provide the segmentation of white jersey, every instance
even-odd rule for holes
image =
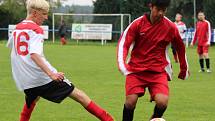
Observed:
[[[9,39],[7,45],[8,47],[12,48],[11,53],[11,61],[12,71],[13,77],[16,83],[17,87],[20,91],[27,89],[44,85],[52,81],[52,79],[31,59],[30,54],[34,53],[39,54],[44,62],[52,72],[57,72],[57,70],[53,67],[50,64],[45,58],[43,52],[43,41],[44,43],[43,36],[43,32],[42,28],[32,21],[26,20],[24,20],[15,27],[17,28],[13,31],[12,35]]]
[[[187,28],[186,27],[185,23],[184,23],[180,21],[180,22],[177,23],[176,21],[175,23],[179,31],[180,35],[182,39],[185,39],[185,32]]]

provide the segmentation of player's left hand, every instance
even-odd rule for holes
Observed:
[[[64,73],[63,72],[59,72],[57,73],[64,77]]]
[[[184,80],[188,78],[190,74],[188,70],[188,72],[186,71],[180,71],[179,76],[178,74],[178,78]]]
[[[50,76],[52,80],[57,81],[63,81],[64,79],[64,73],[62,72],[56,72],[58,73],[54,73]]]
[[[63,81],[64,79],[64,74],[65,73],[61,72],[56,73],[58,74],[58,80]]]

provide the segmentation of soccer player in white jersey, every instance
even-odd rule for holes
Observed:
[[[185,43],[186,39],[185,41],[185,32],[187,28],[186,27],[185,23],[183,22],[182,21],[182,15],[179,13],[177,13],[175,17],[175,22],[174,22],[176,25],[179,31],[181,37],[184,43]],[[178,55],[174,46],[172,44],[171,49],[172,47],[172,52],[174,56],[174,59],[177,64],[178,60]]]
[[[175,18],[175,22],[174,22],[176,25],[179,31],[180,35],[183,40],[184,42],[185,40],[185,33],[187,29],[185,24],[186,23],[182,22],[182,15],[179,13],[177,13]]]
[[[9,40],[7,46],[11,48],[11,56],[12,74],[17,86],[20,91],[24,91],[26,98],[26,102],[21,113],[20,121],[29,121],[33,110],[37,101],[41,97],[53,102],[58,103],[62,101],[67,97],[69,97],[80,103],[85,109],[102,121],[113,121],[113,118],[104,110],[97,105],[82,91],[76,88],[70,81],[66,79],[63,72],[59,72],[48,62],[44,56],[43,51],[43,42],[44,44],[43,35],[43,31],[40,27],[44,21],[48,18],[49,5],[47,1],[43,0],[27,0],[27,16],[25,20],[16,25],[16,29],[13,32],[13,36]]]

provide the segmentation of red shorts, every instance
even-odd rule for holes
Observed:
[[[197,51],[199,55],[202,55],[204,53],[208,53],[209,47],[210,46],[198,46]]]
[[[153,100],[155,95],[160,93],[168,96],[169,94],[168,80],[168,76],[166,72],[158,73],[159,72],[142,71],[144,72],[133,73],[126,76],[126,83],[125,87],[126,91],[126,96],[129,95],[134,94],[138,94],[139,97],[144,95],[145,93],[146,88],[148,88],[149,92],[151,96],[152,101]]]

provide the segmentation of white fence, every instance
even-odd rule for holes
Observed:
[[[192,40],[194,35],[194,29],[192,28],[188,28],[185,34],[186,41],[187,39],[189,44]],[[51,39],[53,38],[49,38],[48,33],[51,32],[51,34],[53,30],[51,28],[50,30],[48,26],[45,26],[44,31],[45,31],[44,35],[45,33],[45,39]],[[3,31],[4,33],[7,32],[8,33],[8,37],[9,35],[13,29],[14,28],[13,26],[11,30],[8,25],[8,28],[0,28],[0,35]],[[211,42],[214,43],[215,43],[215,29],[212,29],[211,34],[212,32]],[[70,30],[71,32],[73,31],[71,30]],[[54,30],[57,31],[59,30]],[[9,38],[4,38],[7,39]],[[112,32],[113,34],[113,31]]]

